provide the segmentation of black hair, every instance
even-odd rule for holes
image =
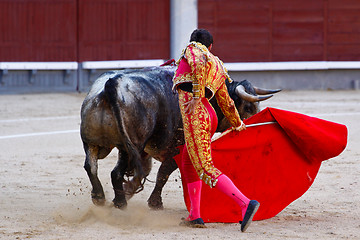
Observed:
[[[197,42],[198,42],[204,45],[208,48],[213,42],[213,37],[210,32],[204,29],[197,29],[193,31],[190,38],[190,42],[194,41]]]

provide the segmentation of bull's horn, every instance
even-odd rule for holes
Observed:
[[[281,91],[283,89],[267,89],[256,87],[254,87],[254,89],[256,93],[256,94],[260,95],[273,94]]]
[[[273,96],[274,95],[259,96],[255,96],[250,94],[246,92],[244,87],[241,85],[240,85],[235,88],[235,92],[237,95],[239,97],[249,102],[254,102],[263,101]]]

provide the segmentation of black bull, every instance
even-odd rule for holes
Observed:
[[[93,202],[98,205],[105,204],[105,195],[100,181],[97,175],[98,160],[106,157],[115,146],[119,150],[117,163],[111,174],[111,178],[115,196],[113,202],[115,207],[122,208],[127,205],[127,198],[143,188],[143,184],[151,169],[151,157],[162,162],[157,175],[155,188],[148,200],[149,207],[157,209],[163,207],[161,192],[169,176],[177,167],[173,158],[178,152],[177,146],[184,144],[184,139],[182,129],[181,113],[178,104],[178,95],[171,90],[175,67],[167,66],[133,70],[110,71],[100,76],[94,83],[84,101],[81,110],[81,136],[86,156],[84,168],[87,172],[93,188],[91,194]],[[268,98],[273,95],[261,96],[256,95],[271,94],[280,90],[264,90],[253,87],[248,81],[227,83],[229,93],[235,104],[242,118],[247,118],[260,111],[258,102]],[[217,131],[223,131],[230,126],[216,102],[215,97],[211,101],[219,120]],[[128,180],[131,175],[132,181],[125,180],[125,175]]]

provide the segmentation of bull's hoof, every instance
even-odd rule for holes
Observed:
[[[92,201],[94,205],[99,206],[104,206],[106,201],[105,198],[105,196],[101,195],[92,194]]]
[[[162,198],[157,198],[157,199],[150,197],[148,200],[148,205],[150,209],[155,210],[162,210],[164,209],[162,200],[160,199]]]
[[[106,201],[104,197],[103,199],[92,198],[92,201],[94,205],[99,206],[104,206]]]
[[[127,204],[126,200],[118,200],[114,199],[113,201],[114,207],[124,210],[125,208],[126,210]]]

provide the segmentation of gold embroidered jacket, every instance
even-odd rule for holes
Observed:
[[[196,42],[191,42],[183,51],[177,63],[178,67],[173,78],[173,90],[176,89],[182,85],[190,84],[192,85],[190,90],[193,94],[193,98],[201,98],[206,97],[210,99],[215,96],[220,107],[232,126],[237,127],[241,125],[241,119],[233,101],[229,96],[225,81],[227,78],[231,83],[231,80],[221,60],[212,54],[203,44]]]

